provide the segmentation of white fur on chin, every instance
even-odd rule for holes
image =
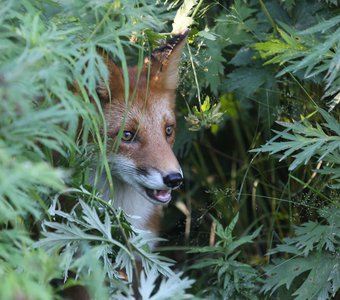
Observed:
[[[144,231],[147,224],[154,211],[154,204],[148,201],[131,186],[120,180],[114,177],[113,176],[114,193],[112,199],[111,194],[109,183],[104,171],[97,180],[96,187],[98,191],[102,196],[104,200],[108,201],[112,200],[114,207],[117,209],[122,209],[128,217],[128,221],[136,228]],[[91,185],[94,185],[96,174],[94,170],[91,175],[90,182]]]

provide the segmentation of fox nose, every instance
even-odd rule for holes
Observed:
[[[171,173],[163,177],[163,181],[165,185],[166,185],[170,188],[175,188],[181,185],[183,181],[183,178],[181,173]]]

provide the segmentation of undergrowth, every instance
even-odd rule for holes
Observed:
[[[102,157],[104,170],[111,176],[106,157],[107,136],[96,88],[97,83],[109,73],[96,50],[97,45],[110,53],[127,76],[127,65],[141,62],[169,31],[181,1],[169,1],[156,4],[152,1],[68,1],[0,1],[0,299],[58,299],[70,287],[84,285],[93,299],[133,299],[131,280],[138,272],[135,256],[137,252],[144,267],[140,277],[139,291],[143,299],[330,299],[337,297],[340,285],[339,262],[339,225],[340,131],[338,106],[340,89],[339,10],[337,0],[327,1],[184,1],[186,6],[178,15],[174,27],[185,21],[192,26],[183,60],[178,95],[178,130],[176,149],[187,180],[173,202],[164,212],[162,238],[151,238],[147,233],[134,230],[127,221],[123,212],[115,210],[110,202],[105,202],[89,183],[88,172],[98,155]],[[155,252],[150,251],[149,243],[159,244]]]

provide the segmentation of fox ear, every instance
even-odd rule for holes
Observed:
[[[107,52],[103,49],[99,47],[96,48],[97,53],[101,56],[108,70],[108,88],[104,80],[97,86],[97,93],[101,100],[106,101],[110,101],[110,95],[116,95],[122,91],[124,90],[124,81],[122,73],[120,69],[113,61]],[[109,91],[108,89],[109,86]]]
[[[174,36],[172,39],[168,40],[166,44],[154,50],[151,55],[152,67],[155,80],[161,80],[164,85],[165,89],[175,90],[177,86],[178,76],[178,68],[183,48],[186,42],[186,38],[188,34],[189,30],[186,30],[185,32],[179,35]]]

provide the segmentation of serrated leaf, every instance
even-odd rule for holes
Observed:
[[[258,228],[250,235],[245,236],[238,239],[234,241],[233,242],[232,244],[228,246],[228,252],[232,252],[236,249],[243,245],[248,243],[252,243],[253,241],[259,234],[262,229],[262,226],[261,226]]]
[[[215,41],[216,40],[216,36],[213,32],[205,31],[207,30],[203,30],[201,31],[200,31],[196,34],[199,36],[211,41]]]
[[[308,28],[309,29],[304,30],[299,33],[301,35],[306,35],[313,34],[317,32],[325,33],[323,32],[325,32],[331,28],[338,25],[340,22],[340,16],[336,16],[332,18],[319,23],[318,24]]]
[[[216,94],[221,81],[220,77],[224,71],[224,67],[223,63],[227,60],[221,54],[222,49],[220,45],[217,40],[211,42],[207,44],[207,48],[204,50],[203,54],[206,59],[204,65],[205,72],[203,73],[206,81],[207,85],[209,85],[213,93]]]
[[[339,121],[338,121],[329,113],[328,113],[322,109],[319,109],[320,114],[322,115],[326,122],[325,126],[329,128],[329,129],[333,131],[339,136],[340,136],[340,125]]]
[[[334,296],[340,287],[339,272],[338,267],[340,263],[340,259],[337,253],[339,250],[339,208],[331,207],[319,210],[319,215],[327,220],[328,225],[323,225],[316,222],[309,222],[301,225],[295,228],[295,236],[291,238],[286,238],[283,244],[279,245],[270,252],[270,254],[287,253],[294,255],[290,258],[285,260],[281,259],[277,260],[273,260],[273,264],[265,268],[266,276],[268,276],[262,289],[264,293],[270,292],[271,296],[280,286],[285,286],[295,298],[293,299],[306,300],[327,295],[327,297]],[[293,281],[299,282],[303,277],[302,284],[295,290],[291,290]],[[306,274],[301,278],[302,273]]]
[[[248,47],[242,47],[236,54],[228,63],[237,66],[245,66],[251,63],[252,62],[252,58],[254,54],[254,52]]]
[[[336,17],[322,22],[301,32],[295,32],[285,24],[280,23],[285,30],[289,30],[289,34],[279,28],[278,31],[280,33],[282,40],[274,39],[259,43],[254,44],[253,47],[258,50],[262,58],[266,60],[266,64],[274,63],[281,65],[288,63],[277,75],[279,77],[287,73],[295,73],[304,70],[304,78],[316,77],[317,75],[322,74],[326,85],[326,91],[324,97],[337,94],[339,89],[334,88],[334,83],[339,77],[339,71],[337,67],[340,58],[339,49],[336,45],[338,42],[340,30],[336,26],[340,21],[339,17]],[[311,39],[309,35],[323,32],[322,38],[319,36],[314,36]],[[335,107],[337,101],[330,101],[331,110]],[[267,60],[271,56],[271,59]]]
[[[195,248],[190,251],[192,253],[206,253],[207,257],[200,258],[190,269],[207,269],[208,278],[209,282],[214,282],[214,290],[216,285],[223,293],[223,297],[226,299],[239,299],[240,296],[243,299],[254,299],[254,292],[258,290],[258,272],[249,265],[237,261],[237,258],[241,251],[234,251],[245,243],[252,242],[255,237],[259,234],[261,228],[258,228],[253,234],[239,238],[233,237],[232,233],[237,223],[240,214],[236,214],[228,226],[224,228],[218,221],[217,219],[213,218],[214,222],[216,225],[216,235],[218,239],[215,246]]]
[[[268,72],[263,69],[250,68],[246,67],[242,67],[237,69],[229,74],[227,80],[225,80],[226,88],[227,86],[228,91],[237,91],[241,92],[246,97],[252,95],[267,81],[268,77]]]
[[[308,261],[313,267],[304,282],[292,295],[295,296],[295,300],[308,300],[314,297],[321,299],[321,295],[327,295],[326,299],[331,296],[335,296],[336,291],[340,288],[337,281],[334,287],[331,287],[332,283],[334,283],[333,276],[335,275],[334,270],[334,265],[338,265],[340,260],[335,257],[324,255],[320,255],[310,256]]]
[[[270,291],[271,296],[279,287],[284,286],[289,290],[291,286],[294,279],[305,272],[310,270],[317,265],[314,260],[308,261],[303,258],[295,258],[290,260],[278,260],[274,261],[275,264],[265,268],[265,271],[267,278],[265,283],[261,290],[265,293],[267,293]]]
[[[332,135],[327,135],[321,126],[317,122],[314,127],[306,118],[302,122],[286,123],[280,122],[279,124],[285,127],[286,129],[282,131],[274,131],[277,135],[264,145],[257,149],[251,150],[253,152],[268,152],[270,155],[282,152],[280,162],[290,156],[294,157],[294,161],[290,164],[289,169],[291,171],[303,164],[306,164],[314,157],[320,160],[322,159],[330,162],[340,147],[340,136]],[[338,124],[330,114],[323,110],[320,112],[326,121],[327,123],[324,125],[336,133],[339,131]],[[333,161],[338,165],[339,161]],[[279,137],[283,140],[278,141]]]

